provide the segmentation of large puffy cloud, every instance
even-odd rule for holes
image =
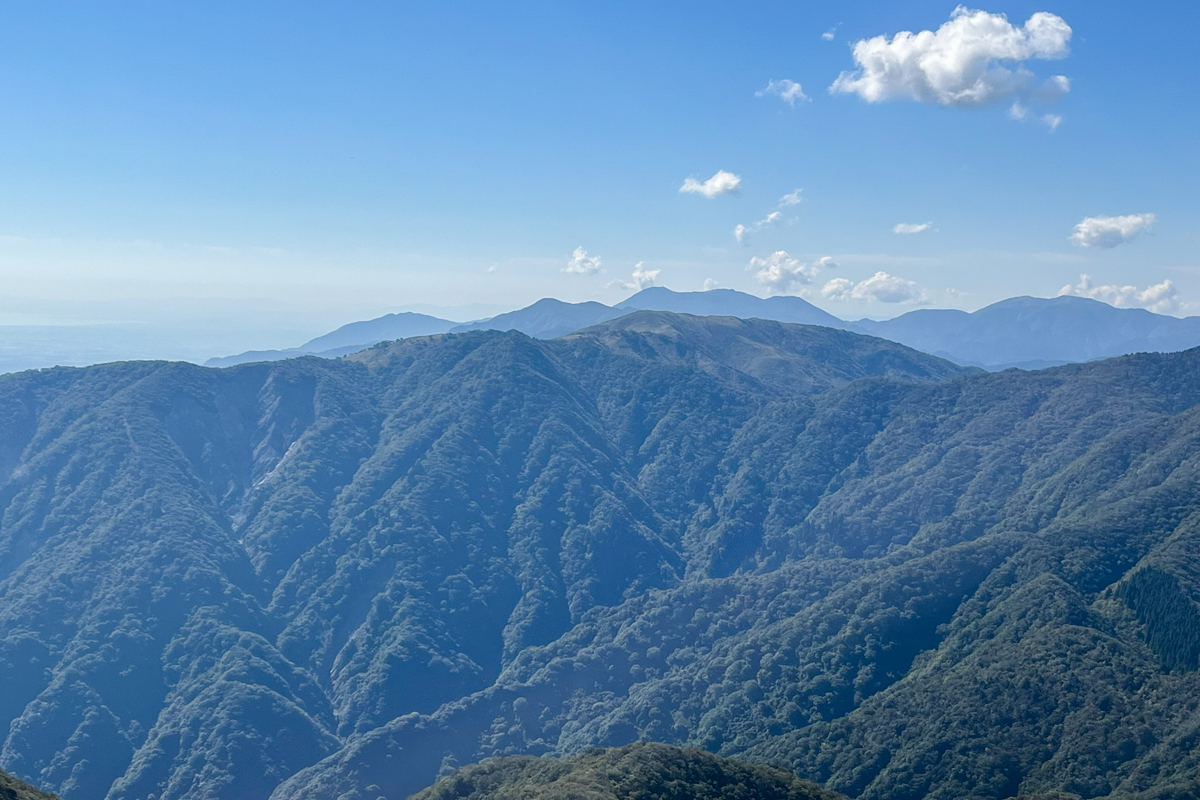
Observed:
[[[1144,213],[1131,215],[1086,217],[1076,225],[1070,239],[1078,245],[1088,247],[1113,248],[1120,244],[1130,241],[1153,225],[1155,218],[1154,213]]]
[[[1058,296],[1068,295],[1086,297],[1102,301],[1119,308],[1126,307],[1145,308],[1157,313],[1169,314],[1181,310],[1182,302],[1178,291],[1170,280],[1165,280],[1158,284],[1150,285],[1143,289],[1130,285],[1093,285],[1089,274],[1081,274],[1079,284],[1063,286]]]
[[[780,250],[765,258],[759,257],[752,258],[747,268],[756,271],[755,276],[756,280],[767,288],[771,294],[788,294],[793,288],[810,284],[818,273],[819,268],[805,264],[789,255],[786,251]]]
[[[1072,30],[1062,18],[1049,12],[1034,13],[1022,27],[1013,26],[1004,15],[959,6],[937,31],[900,32],[890,39],[883,35],[855,42],[852,55],[859,69],[842,73],[829,88],[832,93],[855,94],[870,102],[904,99],[955,107],[975,107],[1013,101],[1024,105],[1033,100],[1050,102],[1069,92],[1069,80],[1060,74],[1041,82],[1021,63],[1032,59],[1059,59],[1068,55]]]
[[[832,279],[825,284],[820,291],[821,296],[827,300],[840,301],[857,301],[895,303],[918,303],[925,302],[927,298],[926,293],[918,288],[914,282],[880,271],[868,279],[856,282],[843,278]]]
[[[741,180],[740,176],[724,170],[720,170],[704,182],[692,177],[687,178],[679,189],[680,193],[690,193],[699,194],[710,199],[723,194],[736,193],[739,188]]]
[[[758,282],[766,287],[771,294],[788,294],[812,283],[822,269],[838,267],[837,263],[829,256],[821,257],[811,264],[806,264],[790,256],[786,251],[779,250],[766,257],[755,257],[750,260],[747,269],[756,271],[755,277]]]
[[[772,79],[765,88],[756,92],[756,96],[776,95],[793,107],[797,101],[809,101],[810,99],[804,92],[800,83],[786,79],[777,81]]]
[[[613,281],[609,286],[616,286],[628,290],[634,290],[639,291],[649,286],[654,285],[661,270],[657,269],[648,270],[644,268],[644,262],[637,262],[631,275],[631,281],[627,282],[619,280]]]
[[[602,265],[600,256],[589,256],[586,250],[582,247],[577,247],[568,261],[567,265],[563,268],[563,272],[578,274],[592,274],[600,271]]]

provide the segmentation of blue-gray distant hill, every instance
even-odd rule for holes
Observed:
[[[760,297],[728,289],[679,293],[662,287],[649,287],[613,307],[596,302],[570,303],[547,297],[529,306],[488,319],[461,324],[419,314],[393,314],[373,320],[349,324],[294,349],[252,352],[208,360],[206,366],[222,366],[311,355],[337,357],[362,350],[380,342],[438,333],[483,330],[515,330],[535,338],[553,339],[642,310],[766,320],[823,326],[873,335],[966,365],[996,370],[1015,366],[1032,369],[1142,352],[1174,352],[1200,345],[1200,317],[1177,318],[1139,309],[1120,309],[1095,300],[1076,297],[1039,298],[1027,297],[1010,298],[971,313],[945,309],[919,309],[889,320],[845,322],[797,296]]]
[[[452,328],[455,333],[479,330],[515,330],[535,338],[552,339],[628,314],[629,310],[611,307],[597,302],[569,303],[551,298],[544,298],[527,307],[488,319],[467,323]]]
[[[446,332],[455,326],[455,322],[413,312],[403,312],[386,315],[375,319],[350,323],[331,332],[315,338],[299,347],[279,350],[249,351],[232,356],[212,358],[205,362],[206,367],[223,367],[246,363],[278,360],[308,355],[316,355],[324,357],[337,357],[362,350],[379,342]]]
[[[1036,368],[1071,362],[1082,362],[1138,352],[1175,352],[1200,345],[1200,317],[1177,318],[1139,309],[1119,309],[1102,302],[1085,298],[1064,296],[1053,298],[1015,297],[970,313],[956,310],[919,309],[886,321],[859,320],[853,328],[965,364],[997,369],[1012,366]]]
[[[639,292],[616,306],[620,309],[665,311],[704,316],[731,316],[744,319],[755,318],[844,329],[854,329],[853,325],[824,311],[800,297],[782,296],[763,298],[730,289],[717,289],[700,292],[676,292],[663,287],[650,287]]]

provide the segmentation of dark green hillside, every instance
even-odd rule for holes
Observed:
[[[0,800],[57,800],[55,795],[42,792],[31,786],[17,779],[0,770]]]
[[[1136,357],[1034,373],[979,374],[878,339],[821,328],[641,312],[553,342],[493,330],[404,340],[335,361],[311,358],[214,370],[181,364],[139,363],[2,376],[0,388],[0,764],[70,800],[402,799],[456,766],[507,753],[564,754],[647,739],[772,762],[855,797],[1007,798],[1019,792],[1066,791],[1089,797],[1174,790],[1200,778],[1196,613],[1200,613],[1200,352]]]
[[[842,797],[778,769],[718,757],[700,750],[676,748],[659,744],[640,743],[614,749],[594,750],[560,760],[522,756],[500,757],[478,765],[463,768],[412,797],[412,800],[544,800],[568,797],[580,800],[804,800],[837,800]]]
[[[771,399],[742,424],[725,449],[704,501],[690,517],[682,540],[689,567],[683,581],[590,616],[549,647],[520,654],[489,689],[427,717],[395,720],[280,787],[277,798],[313,798],[354,790],[349,773],[397,798],[414,788],[411,779],[386,770],[387,760],[464,762],[503,752],[569,752],[641,738],[698,746],[780,764],[854,796],[877,798],[1004,798],[1022,791],[1068,790],[1086,797],[1120,797],[1194,778],[1197,670],[1166,670],[1147,642],[1154,639],[1122,598],[1121,581],[1149,564],[1165,564],[1195,591],[1200,469],[1200,352],[1175,356],[1145,356],[1039,373],[1012,372],[931,385],[863,381],[812,398]]]

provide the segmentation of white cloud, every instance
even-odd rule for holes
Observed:
[[[654,285],[661,270],[657,269],[651,270],[644,269],[644,262],[637,262],[631,275],[632,281],[628,282],[617,280],[611,282],[608,286],[638,291],[650,286]]]
[[[780,198],[779,203],[779,207],[784,207],[796,205],[802,202],[802,188],[797,188],[792,192],[787,194]]]
[[[926,222],[924,223],[899,223],[892,228],[893,232],[897,234],[908,235],[924,232],[932,227],[932,222]]]
[[[1012,25],[1005,16],[959,6],[937,31],[899,32],[890,40],[884,35],[858,41],[853,46],[853,57],[859,69],[841,73],[829,89],[831,93],[854,94],[871,103],[899,98],[954,107],[978,107],[1011,100],[1053,102],[1069,92],[1069,78],[1054,75],[1042,83],[1022,63],[1034,59],[1059,59],[1068,56],[1072,30],[1062,18],[1049,12],[1035,12],[1021,28]]]
[[[487,267],[486,272],[490,274],[497,272],[498,268],[497,264],[492,264]]]
[[[703,287],[704,291],[711,291],[719,286],[719,282],[712,278],[706,278],[704,282]]]
[[[1063,115],[1048,113],[1038,116],[1036,119],[1047,126],[1050,133],[1054,133],[1063,121]],[[1024,121],[1029,119],[1029,110],[1028,106],[1018,101],[1013,103],[1008,112],[1010,118],[1020,121]]]
[[[1087,247],[1113,248],[1120,244],[1131,241],[1154,224],[1155,218],[1153,212],[1120,216],[1106,216],[1086,217],[1076,225],[1070,238],[1077,245]]]
[[[821,296],[827,300],[840,301],[857,301],[895,303],[921,303],[927,300],[927,294],[918,288],[915,282],[880,271],[871,277],[856,283],[846,278],[836,278],[827,282],[820,291]]]
[[[821,39],[824,41],[833,41],[836,35],[837,26],[826,31],[821,34]]]
[[[741,178],[735,174],[724,170],[720,170],[704,182],[691,177],[687,178],[679,189],[680,193],[690,193],[699,194],[710,199],[723,194],[736,193],[739,189]]]
[[[764,228],[773,226],[779,223],[782,219],[782,213],[778,211],[773,211],[764,218],[748,226],[741,224],[736,225],[734,231],[734,235],[737,242],[742,243],[747,235],[751,233],[756,232]]]
[[[566,266],[561,270],[564,272],[578,274],[592,274],[601,270],[601,260],[600,256],[589,256],[583,247],[577,247],[574,251]]]
[[[839,266],[833,258],[829,256],[821,256],[813,265],[819,269],[829,269],[836,268]]]
[[[805,264],[790,256],[786,251],[780,250],[765,258],[755,257],[750,260],[747,269],[756,270],[755,279],[774,294],[788,294],[794,287],[810,284],[819,272],[818,266]]]
[[[762,97],[768,95],[776,95],[793,107],[797,101],[809,101],[810,99],[803,91],[801,84],[787,79],[777,81],[772,79],[765,88],[756,92],[756,97]]]
[[[1058,296],[1070,295],[1090,298],[1102,301],[1119,308],[1130,307],[1145,308],[1156,313],[1168,314],[1177,312],[1181,309],[1182,303],[1178,291],[1170,280],[1148,286],[1144,290],[1130,285],[1125,286],[1109,285],[1093,286],[1090,275],[1082,274],[1078,285],[1066,285],[1059,291]]]

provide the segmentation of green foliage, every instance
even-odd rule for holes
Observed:
[[[640,743],[608,750],[593,750],[560,760],[517,756],[494,758],[480,765],[463,768],[412,797],[412,800],[547,800],[563,798],[582,800],[838,800],[841,796],[778,769],[723,758],[695,749],[682,749],[659,744]]]
[[[563,755],[650,739],[776,764],[861,798],[1001,798],[1047,790],[1112,798],[1189,786],[1200,776],[1200,672],[1190,657],[1200,578],[1200,354],[1146,355],[1041,372],[980,375],[903,347],[850,333],[765,322],[640,313],[552,342],[492,331],[403,340],[335,361],[307,358],[221,370],[148,362],[0,377],[0,765],[72,800],[155,798],[400,800],[458,765],[513,753]]]
[[[1168,670],[1180,668],[1194,671],[1200,664],[1200,612],[1188,596],[1184,594],[1176,578],[1160,569],[1149,567],[1132,574],[1119,590],[1119,595],[1129,605],[1145,628],[1146,641]]]

